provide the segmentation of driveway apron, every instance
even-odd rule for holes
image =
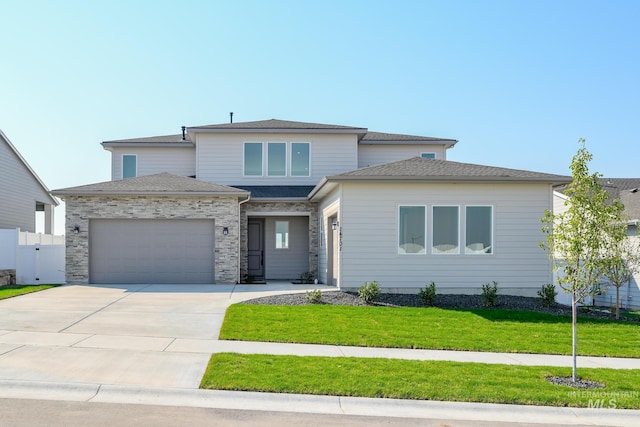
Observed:
[[[165,351],[175,340],[216,340],[226,309],[231,302],[234,285],[68,285],[40,292],[0,301],[0,379],[49,382],[69,382],[187,388],[197,388],[209,358],[210,354]]]

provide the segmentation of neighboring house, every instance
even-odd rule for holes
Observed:
[[[612,200],[617,199],[621,201],[625,208],[623,214],[627,221],[627,235],[640,246],[640,236],[638,236],[638,224],[640,220],[640,178],[601,178],[600,183],[609,194]],[[640,271],[627,285],[620,288],[620,304],[622,308],[640,309]],[[606,281],[600,294],[588,298],[587,305],[616,306],[616,292],[615,287],[607,287]],[[554,213],[560,213],[566,211],[565,202],[568,198],[563,194],[564,186],[558,186],[554,192]],[[570,305],[570,297],[565,295],[558,295],[558,301]]]
[[[30,232],[36,232],[36,212],[44,212],[44,233],[53,235],[54,223],[54,209],[59,203],[50,193],[48,189],[10,141],[2,131],[0,131],[0,201],[0,228],[13,229],[19,228],[23,231]]]
[[[543,238],[539,220],[552,205],[552,186],[568,182],[570,177],[447,161],[446,154],[457,140],[371,132],[365,128],[274,120],[183,128],[182,134],[102,142],[102,146],[112,154],[112,181],[53,191],[67,202],[67,282],[88,283],[235,283],[239,281],[295,279],[308,271],[322,283],[356,290],[366,281],[377,280],[385,290],[414,292],[433,280],[441,291],[477,293],[482,284],[496,280],[504,293],[534,295],[542,284],[551,282],[550,262],[538,245]]]

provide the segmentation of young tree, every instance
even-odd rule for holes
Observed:
[[[608,236],[606,252],[606,256],[609,260],[603,271],[603,275],[616,290],[616,319],[619,319],[620,311],[620,288],[631,280],[634,274],[639,271],[640,265],[640,252],[637,243],[633,241],[627,236],[626,231],[627,226],[623,222],[612,224]]]
[[[572,351],[573,361],[572,380],[577,382],[577,304],[583,302],[586,297],[595,293],[597,281],[607,264],[606,250],[607,232],[612,224],[621,219],[622,205],[617,201],[608,204],[609,195],[598,182],[601,176],[597,173],[589,174],[588,163],[593,157],[585,147],[585,140],[581,138],[579,142],[580,148],[572,160],[570,167],[572,174],[572,181],[564,192],[568,197],[565,203],[566,211],[558,213],[547,211],[542,219],[544,225],[542,229],[548,239],[540,245],[547,250],[552,261],[554,271],[561,271],[556,280],[564,292],[571,294],[572,300]]]

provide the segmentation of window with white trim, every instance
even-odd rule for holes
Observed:
[[[459,206],[432,206],[432,254],[460,254],[459,235]]]
[[[310,144],[303,142],[291,142],[291,176],[310,176]]]
[[[275,249],[289,249],[289,221],[275,221]]]
[[[244,142],[244,176],[262,176],[263,172],[262,173],[263,162],[262,158],[263,144],[260,142]]]
[[[286,166],[287,162],[286,160],[287,144],[283,142],[269,142],[267,145],[267,172],[268,176],[286,176]]]
[[[425,254],[426,238],[426,210],[425,206],[399,206],[398,223],[398,254]]]
[[[421,158],[425,158],[434,159],[436,158],[436,153],[434,152],[421,152],[420,155]]]
[[[465,240],[465,254],[493,254],[493,206],[466,206],[466,217],[465,226],[466,231]]]
[[[137,176],[137,155],[124,154],[122,157],[122,179],[132,178]]]

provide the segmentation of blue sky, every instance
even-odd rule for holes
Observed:
[[[51,189],[109,180],[110,156],[98,143],[105,140],[180,133],[180,127],[227,122],[231,110],[237,122],[272,118],[367,127],[375,131],[455,138],[460,143],[447,154],[450,160],[569,175],[568,166],[582,136],[594,156],[590,169],[611,177],[640,177],[634,152],[640,123],[640,2],[634,0],[438,1],[188,1],[64,1],[0,0],[0,127]]]

